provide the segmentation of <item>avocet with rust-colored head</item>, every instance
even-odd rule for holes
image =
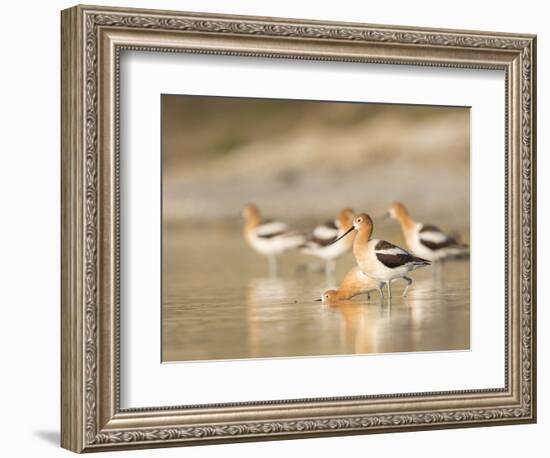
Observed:
[[[355,230],[357,233],[354,240],[353,251],[357,264],[361,270],[363,272],[370,277],[387,285],[388,301],[391,301],[391,281],[397,279],[401,278],[407,281],[407,285],[403,292],[405,297],[412,283],[412,279],[406,275],[416,269],[430,265],[430,261],[413,255],[404,249],[384,240],[375,239],[371,239],[373,228],[373,222],[370,216],[364,213],[356,216],[351,227],[337,240],[344,237],[349,233]]]
[[[467,255],[469,251],[469,247],[465,244],[461,243],[455,238],[447,234],[436,226],[415,221],[410,215],[405,205],[399,202],[395,202],[389,207],[388,216],[397,221],[401,227],[408,249],[415,254],[431,261],[440,261],[450,257]]]
[[[353,210],[349,208],[344,208],[339,213],[337,217],[315,227],[307,240],[300,249],[302,253],[315,256],[325,261],[325,272],[327,276],[333,275],[335,270],[335,260],[349,252],[353,245],[353,236],[342,240],[337,243],[332,243],[348,229],[353,221],[354,215]]]
[[[253,249],[258,253],[268,258],[270,271],[272,275],[277,275],[277,257],[287,250],[298,247],[305,242],[305,237],[303,233],[295,230],[291,230],[287,224],[279,221],[263,219],[257,206],[253,204],[248,204],[243,208],[244,226],[244,238]]]
[[[327,303],[343,300],[348,300],[361,294],[367,294],[370,300],[370,293],[374,291],[378,291],[380,295],[381,299],[383,299],[383,290],[382,292],[383,283],[372,278],[365,274],[358,266],[354,266],[345,276],[338,289],[333,289],[325,291],[322,295],[320,300]]]

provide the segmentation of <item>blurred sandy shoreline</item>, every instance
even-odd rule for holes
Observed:
[[[264,101],[258,106],[268,111],[254,115],[258,107],[236,99],[206,98],[184,101],[180,96],[167,97],[163,107],[163,127],[166,140],[163,144],[163,217],[165,223],[233,225],[244,204],[255,201],[267,216],[290,221],[297,226],[308,226],[331,217],[345,206],[376,215],[383,213],[392,200],[400,200],[408,204],[413,215],[421,221],[429,221],[463,233],[469,229],[470,172],[469,167],[469,110],[465,108],[402,106],[304,102],[296,111],[280,100],[276,110]],[[194,119],[189,125],[185,119],[192,114]],[[195,111],[197,104],[202,104],[198,115]]]

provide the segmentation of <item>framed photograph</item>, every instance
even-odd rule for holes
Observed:
[[[536,422],[536,122],[536,37],[529,35],[83,6],[62,11],[62,447],[78,452],[525,423]]]

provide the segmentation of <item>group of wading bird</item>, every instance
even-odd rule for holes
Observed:
[[[373,291],[378,291],[382,301],[384,297],[383,289],[386,285],[388,302],[391,303],[391,281],[402,278],[407,284],[402,294],[405,297],[413,281],[408,275],[411,271],[434,264],[435,268],[439,270],[446,259],[468,255],[469,247],[433,225],[416,222],[402,203],[394,202],[383,217],[390,217],[398,222],[402,230],[408,249],[408,251],[387,241],[372,238],[373,228],[373,219],[366,213],[356,214],[349,208],[342,209],[336,218],[315,227],[309,235],[290,229],[286,223],[272,220],[263,219],[257,206],[250,204],[243,209],[245,239],[256,252],[268,258],[271,273],[276,274],[278,256],[289,249],[299,249],[302,253],[315,256],[324,260],[327,277],[335,271],[335,260],[353,249],[356,265],[345,276],[338,289],[332,289],[324,292],[319,300],[330,302],[349,299],[360,294],[369,294]]]

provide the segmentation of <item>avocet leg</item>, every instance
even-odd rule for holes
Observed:
[[[379,289],[378,287],[378,291],[380,296],[380,302],[383,303],[384,299],[383,284],[380,284]]]
[[[391,305],[391,301],[392,297],[391,292],[391,280],[389,280],[385,282],[387,289],[388,305]]]
[[[406,281],[407,281],[407,285],[404,290],[402,294],[403,297],[406,297],[408,290],[412,284],[413,282],[414,281],[410,278],[406,276],[402,278]]]
[[[434,260],[436,261],[433,261],[432,265],[433,281],[437,283],[439,279],[440,262],[438,260]]]
[[[268,255],[269,269],[270,274],[272,277],[276,277],[278,273],[277,257],[274,255],[270,255],[269,257]]]
[[[334,276],[335,272],[335,261],[333,260],[326,260],[325,263],[325,274],[327,278],[331,278]]]

